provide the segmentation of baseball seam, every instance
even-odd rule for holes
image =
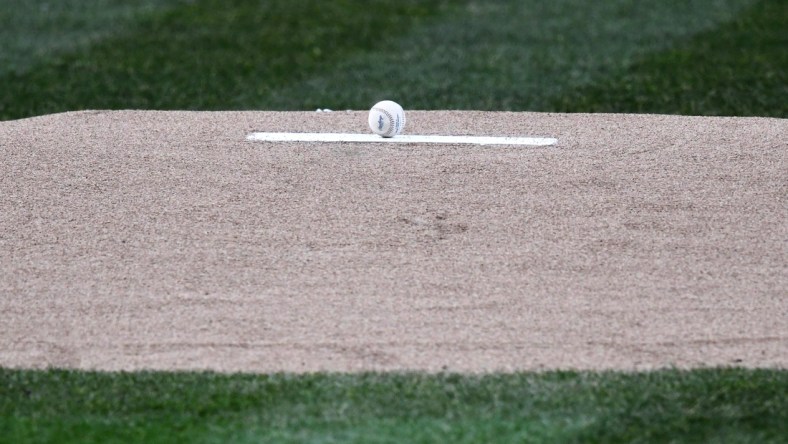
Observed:
[[[395,126],[395,122],[394,118],[387,110],[380,108],[372,108],[375,110],[381,113],[385,114],[389,121],[390,124],[389,131],[381,135],[386,136],[388,136],[390,132],[392,136],[396,135],[397,130]]]

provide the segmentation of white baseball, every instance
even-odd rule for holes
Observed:
[[[370,129],[375,133],[383,137],[389,138],[401,133],[405,125],[405,116],[403,108],[395,102],[389,100],[385,100],[375,104],[371,109],[369,113],[368,121]]]

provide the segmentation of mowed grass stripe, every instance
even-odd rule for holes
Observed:
[[[151,14],[163,14],[169,8],[188,0],[119,0],[3,0],[0,9],[0,75],[12,72],[22,73],[37,63],[43,62],[57,54],[78,50],[106,38],[132,32],[138,21]]]
[[[664,51],[694,35],[732,20],[755,0],[700,0],[693,2],[611,0],[606,2],[515,0],[481,2],[415,1],[390,2],[251,0],[202,0],[184,3],[167,13],[148,16],[132,32],[103,40],[89,48],[53,58],[24,72],[0,76],[0,120],[67,110],[91,108],[188,109],[363,109],[382,98],[393,98],[412,109],[554,110],[556,98],[568,96],[575,89],[613,76],[652,53]],[[656,76],[671,77],[676,73],[666,64]]]
[[[358,54],[340,61],[338,66],[272,92],[264,101],[264,106],[276,109],[313,109],[318,107],[362,109],[384,97],[396,98],[406,109],[452,109],[548,111],[554,108],[554,100],[577,88],[618,73],[649,54],[664,51],[692,36],[731,20],[755,3],[751,0],[706,0],[687,2],[616,0],[593,2],[578,0],[501,0],[475,3],[449,11],[438,20],[430,21],[393,41],[391,49]],[[660,75],[673,76],[673,72],[667,65]]]
[[[558,97],[548,109],[573,112],[604,112],[667,113],[691,115],[711,115],[788,117],[788,7],[783,0],[764,0],[731,22],[696,36],[666,51],[649,55],[618,73],[598,79],[589,86],[570,91]]]
[[[100,373],[51,370],[50,371],[0,370],[0,442],[56,441],[61,442],[93,442],[117,439],[156,442],[183,440],[206,442],[314,441],[379,442],[384,435],[387,442],[441,441],[472,442],[564,442],[568,441],[629,442],[635,439],[664,442],[679,437],[684,441],[777,442],[788,434],[788,372],[772,370],[718,369],[688,371],[670,370],[632,374],[611,372],[559,372],[485,375],[479,376],[448,374],[395,374],[225,375],[209,373]]]

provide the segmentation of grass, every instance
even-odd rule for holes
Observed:
[[[0,75],[12,72],[23,72],[38,63],[43,63],[61,53],[75,51],[118,34],[131,32],[137,21],[153,14],[160,14],[183,1],[179,0],[136,0],[132,2],[125,0],[3,0],[0,12]]]
[[[553,107],[556,111],[613,112],[618,111],[699,115],[747,115],[788,117],[788,31],[788,7],[781,0],[771,0],[760,2],[746,13],[739,16],[733,21],[703,33],[668,49],[646,57],[610,76],[596,81],[586,87],[573,90],[555,100]]]
[[[38,41],[46,50],[30,50],[37,62],[29,62],[14,45],[0,45],[0,59],[14,60],[14,69],[0,69],[0,120],[78,109],[181,109],[219,110],[240,109],[309,110],[317,108],[364,109],[381,98],[393,98],[409,109],[471,109],[494,110],[645,112],[711,115],[751,115],[785,117],[788,113],[788,59],[784,29],[788,15],[781,0],[734,0],[662,1],[609,0],[605,2],[516,0],[466,1],[431,0],[373,1],[201,0],[147,0],[132,10],[116,0],[91,0],[83,18],[65,22],[63,33],[78,36],[60,50],[37,40],[34,32],[20,39],[35,47]],[[116,32],[92,24],[79,39],[77,23],[92,23],[103,13]],[[9,8],[5,22],[16,21]],[[48,28],[44,35],[58,35],[58,31]],[[115,2],[114,9],[95,6]]]
[[[293,2],[286,0],[253,1],[249,0],[199,0],[142,17],[132,31],[124,32],[83,48],[58,55],[24,72],[10,72],[0,79],[6,86],[0,93],[0,118],[10,118],[84,108],[205,109],[231,109],[256,107],[261,99],[286,83],[296,81],[353,51],[369,50],[379,45],[379,35],[405,31],[425,17],[436,14],[447,2],[408,0],[393,2],[374,0],[362,4],[349,0],[332,1],[308,0]],[[374,8],[385,9],[386,13],[374,13]]]
[[[677,439],[686,442],[780,442],[788,433],[788,373],[768,370],[710,369],[693,371],[668,370],[633,374],[609,372],[599,373],[554,372],[475,376],[450,374],[429,375],[407,374],[222,375],[210,373],[92,373],[88,372],[0,370],[0,442],[56,441],[81,443],[123,441],[152,442],[442,442],[665,442]]]

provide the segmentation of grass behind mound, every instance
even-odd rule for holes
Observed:
[[[141,15],[135,26],[126,28],[93,44],[59,54],[23,72],[9,72],[0,78],[0,119],[19,117],[86,108],[101,109],[234,109],[259,107],[260,99],[286,83],[296,81],[331,64],[351,51],[373,50],[381,45],[381,36],[404,32],[424,18],[438,13],[449,2],[440,0],[365,1],[341,0],[328,2],[319,0],[195,0],[179,2],[179,6]]]
[[[615,112],[621,110],[640,113],[673,113],[693,115],[743,115],[788,117],[788,7],[783,0],[765,0],[731,22],[697,36],[668,50],[648,56],[612,76],[601,79],[586,87],[573,90],[558,98],[553,106],[556,111],[587,112]]]
[[[9,8],[0,15],[6,23],[38,23],[47,28],[0,33],[0,60],[12,60],[13,69],[0,67],[0,120],[78,109],[188,109],[201,110],[266,109],[270,110],[365,109],[381,98],[397,99],[408,109],[468,109],[491,110],[651,112],[678,114],[788,116],[788,65],[784,27],[788,19],[782,0],[699,0],[691,2],[619,0],[592,2],[580,0],[403,1],[235,0],[145,0],[133,11],[115,0],[89,0],[80,15],[69,9],[65,20],[31,20]],[[95,21],[112,23],[113,33]],[[43,0],[31,0],[29,4],[49,4]],[[23,48],[34,56],[25,60]],[[63,36],[59,44],[52,43],[57,35]]]
[[[766,370],[716,369],[690,371],[669,370],[638,374],[557,372],[475,376],[404,374],[222,375],[210,373],[110,373],[4,370],[0,371],[0,442],[96,442],[119,441],[154,442],[192,441],[203,442],[430,442],[630,442],[634,440],[661,442],[673,440],[700,442],[778,442],[788,434],[788,372]]]
[[[132,2],[125,0],[1,0],[0,5],[0,76],[12,72],[22,72],[61,53],[76,51],[110,37],[132,32],[138,21],[152,15],[163,14],[171,7],[181,4],[187,0],[136,0]]]

